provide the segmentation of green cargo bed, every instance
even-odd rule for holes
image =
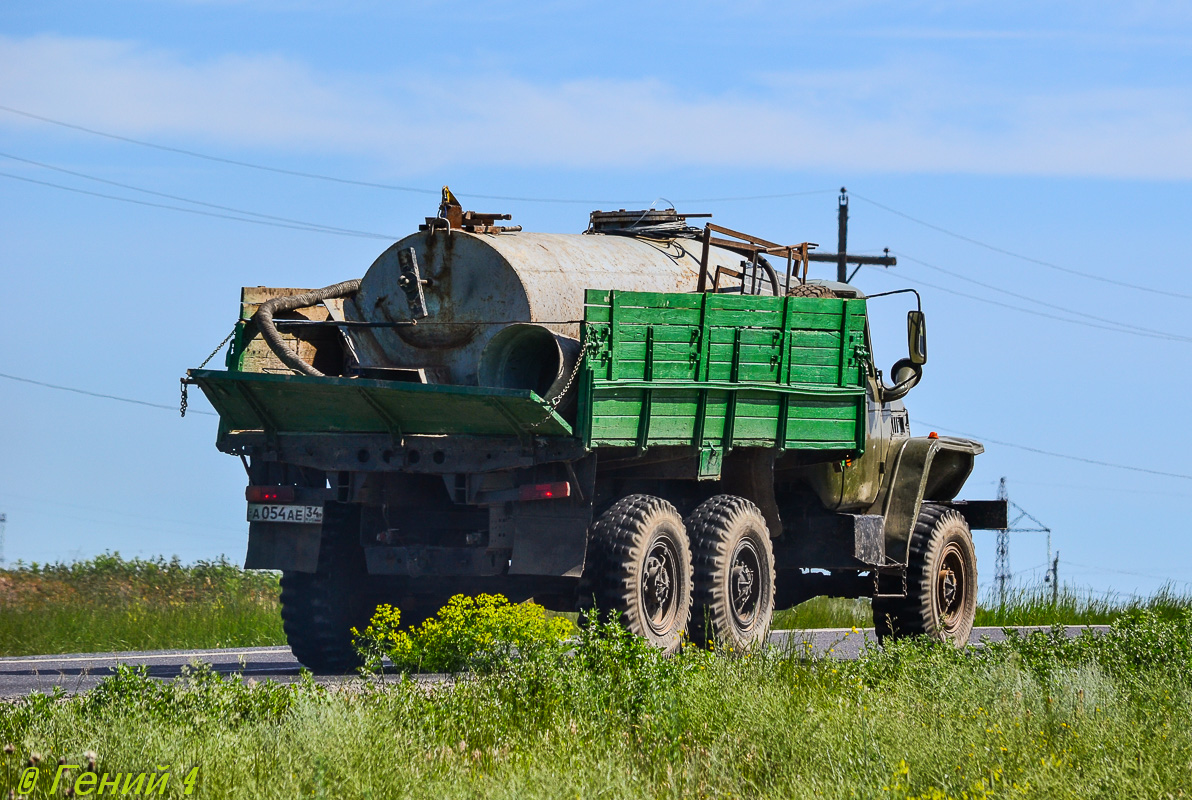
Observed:
[[[605,291],[587,291],[583,332],[586,360],[579,400],[578,432],[588,447],[678,445],[722,452],[736,446],[863,452],[865,433],[866,304],[864,300]]]

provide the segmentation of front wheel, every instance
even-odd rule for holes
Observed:
[[[677,651],[689,619],[692,602],[692,558],[682,518],[670,502],[647,495],[631,495],[615,503],[593,525],[590,541],[594,596],[597,607],[604,613],[619,612],[621,624],[669,654]]]
[[[900,598],[875,598],[873,602],[874,624],[879,639],[923,635],[952,642],[959,647],[966,645],[974,625],[977,600],[977,580],[976,557],[968,524],[957,511],[924,503],[911,536],[909,562],[907,568],[907,596]]]

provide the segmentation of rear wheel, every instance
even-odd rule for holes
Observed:
[[[284,572],[281,579],[281,599],[283,626],[293,654],[305,666],[317,673],[346,673],[358,667],[361,661],[352,644],[351,627],[363,630],[375,609],[363,551],[358,539],[359,511],[351,506],[328,503],[325,509],[317,571],[313,573]]]
[[[619,612],[622,625],[667,652],[674,652],[680,647],[682,634],[688,623],[692,601],[692,558],[682,518],[669,502],[647,495],[632,495],[615,503],[594,524],[590,541],[592,558],[588,567],[594,571],[592,586],[596,605],[604,613]]]
[[[976,557],[968,524],[957,511],[923,503],[910,543],[910,555],[907,571],[907,595],[903,598],[875,598],[873,602],[874,623],[878,638],[926,635],[965,646],[974,626],[977,596]]]
[[[687,526],[693,552],[694,566],[695,601],[690,632],[693,640],[704,645],[711,641],[736,649],[746,649],[764,643],[773,617],[775,593],[774,557],[768,529],[759,507],[746,499],[730,495],[718,495],[702,503],[688,518]]]

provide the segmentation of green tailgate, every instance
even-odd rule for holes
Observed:
[[[532,391],[383,381],[379,380],[203,370],[192,370],[190,374],[220,415],[222,429],[228,432],[261,430],[273,433],[390,433],[396,435],[460,434],[467,435],[559,436],[572,434],[571,428]]]
[[[586,359],[580,397],[579,432],[587,446],[683,445],[722,452],[734,446],[759,446],[786,449],[863,451],[865,432],[866,305],[864,299],[831,299],[704,294],[682,294],[588,290],[585,300],[584,336]]]

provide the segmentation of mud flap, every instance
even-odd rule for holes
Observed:
[[[297,572],[312,573],[317,571],[322,526],[318,524],[313,525],[284,523],[252,522],[249,526],[248,546],[244,569],[268,569]]]

